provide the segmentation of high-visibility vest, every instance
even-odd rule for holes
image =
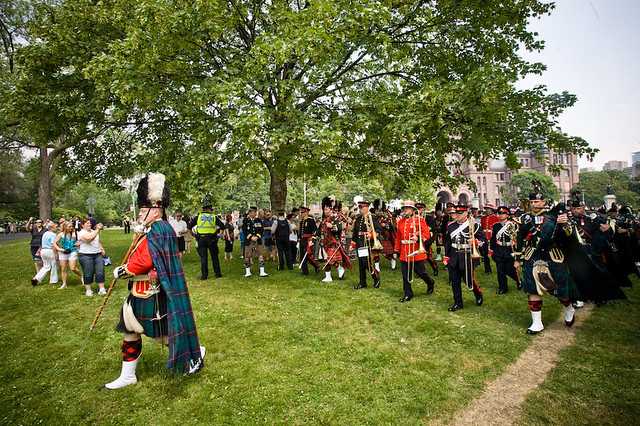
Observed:
[[[213,212],[201,212],[198,217],[197,222],[197,233],[201,235],[208,234],[216,234],[216,220],[215,216]]]

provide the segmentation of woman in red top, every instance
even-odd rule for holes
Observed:
[[[417,209],[413,201],[405,201],[402,207],[402,218],[398,221],[395,242],[395,252],[399,254],[402,274],[404,295],[399,301],[402,303],[409,301],[413,298],[413,294],[411,283],[413,280],[413,274],[418,275],[427,285],[427,294],[433,293],[434,287],[434,280],[426,274],[425,263],[427,257],[427,253],[424,247],[428,246],[431,237],[429,227],[424,218],[415,215]]]

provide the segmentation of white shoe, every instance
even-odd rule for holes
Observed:
[[[540,332],[544,329],[544,326],[541,319],[541,311],[531,311],[532,322],[531,326],[527,329],[527,333],[530,334],[536,334]]]
[[[380,272],[380,264],[379,262],[375,262],[374,267],[377,272]]]
[[[573,324],[575,320],[575,309],[571,304],[568,306],[564,307],[564,315],[565,325],[570,328]]]
[[[584,302],[579,300],[578,300],[574,302],[573,305],[574,308],[580,308],[584,307]]]
[[[106,289],[104,288],[100,288],[98,292],[98,295],[106,295],[107,293]]]
[[[125,387],[137,383],[137,378],[135,373],[138,361],[140,358],[139,356],[136,360],[127,362],[123,360],[122,365],[121,375],[115,380],[109,383],[105,384],[105,388],[113,390]]]
[[[391,265],[391,269],[394,270],[396,269],[396,259],[394,258],[395,259],[391,259],[390,263]]]
[[[320,281],[324,282],[330,282],[334,281],[332,279],[331,273],[332,272],[329,271],[325,272],[325,278]]]
[[[58,289],[63,289],[67,288],[67,286],[64,282]]]
[[[264,267],[260,267],[260,268],[259,276],[261,277],[265,277],[269,275],[265,272],[265,271]]]
[[[90,289],[89,289],[85,291],[85,296],[90,297],[94,296],[93,295],[93,291]]]
[[[251,277],[252,273],[251,275],[251,269],[249,268],[244,268],[246,269],[246,273],[245,273],[244,277]]]
[[[338,273],[338,277],[339,279],[343,279],[345,274],[345,270],[340,264],[337,269]]]

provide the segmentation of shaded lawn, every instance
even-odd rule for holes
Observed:
[[[272,423],[396,423],[413,424],[450,417],[482,390],[484,383],[502,372],[526,347],[531,339],[522,332],[530,324],[524,295],[514,290],[505,296],[496,296],[495,276],[476,273],[485,289],[485,307],[475,307],[471,292],[465,291],[465,309],[453,314],[446,310],[451,301],[446,272],[440,271],[434,295],[426,297],[424,285],[414,283],[415,300],[400,305],[401,280],[399,271],[382,270],[382,289],[351,290],[357,279],[357,270],[347,274],[347,279],[326,285],[319,282],[321,276],[302,277],[298,271],[277,272],[273,264],[267,264],[268,278],[242,278],[243,268],[238,257],[228,264],[222,261],[223,279],[198,281],[199,261],[195,250],[186,256],[185,267],[201,341],[207,348],[206,368],[194,378],[173,377],[165,371],[166,349],[145,338],[137,385],[113,392],[99,390],[102,384],[118,376],[120,368],[120,335],[114,329],[126,285],[119,283],[96,330],[91,334],[87,331],[102,297],[86,298],[74,277],[70,289],[57,291],[48,284],[33,289],[28,282],[33,271],[26,241],[0,246],[0,268],[4,272],[0,285],[0,341],[4,356],[0,358],[2,424],[60,423],[155,424]],[[116,265],[129,244],[130,237],[111,230],[102,239]],[[561,308],[550,300],[545,306],[546,321],[556,318]]]

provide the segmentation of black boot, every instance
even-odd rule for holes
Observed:
[[[463,305],[455,303],[448,308],[449,313],[450,312],[453,312],[459,310],[463,308]]]
[[[482,293],[478,293],[480,294],[475,294],[475,301],[477,306],[481,306],[483,303],[483,297]]]

